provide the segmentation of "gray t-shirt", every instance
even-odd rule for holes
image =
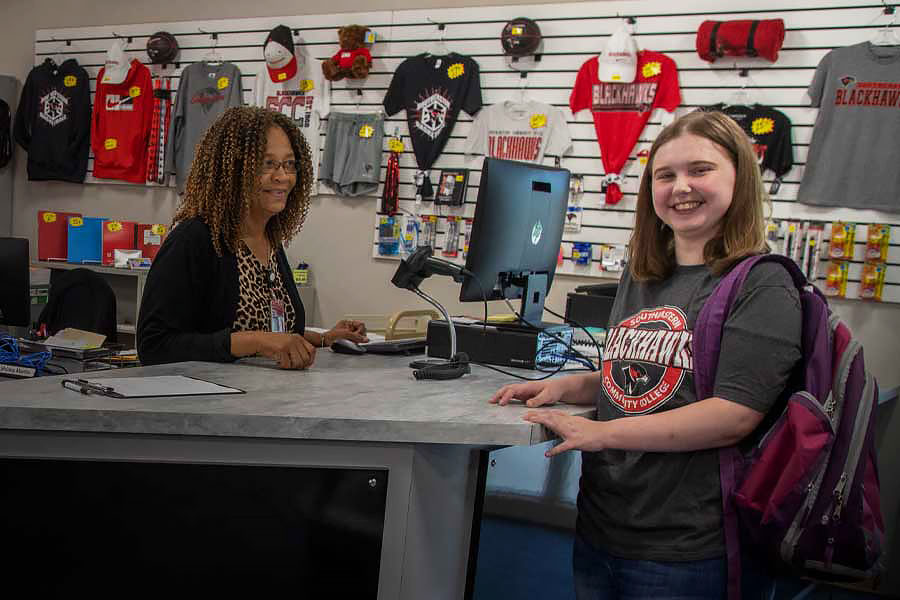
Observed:
[[[227,108],[239,106],[243,104],[241,73],[237,66],[228,62],[216,64],[201,62],[190,65],[182,71],[177,92],[175,107],[171,120],[169,132],[169,141],[166,153],[166,172],[175,174],[178,193],[183,192],[194,156],[196,144],[200,141],[208,128]]]
[[[688,452],[645,452],[612,450],[583,453],[583,467],[578,500],[578,532],[594,544],[613,555],[631,559],[677,561],[709,559],[724,554],[717,449]],[[705,265],[678,267],[673,277],[658,283],[635,283],[625,271],[611,313],[602,366],[602,386],[597,402],[597,419],[603,421],[671,410],[698,401],[694,392],[692,333],[701,308],[720,280]],[[725,325],[713,395],[765,412],[775,403],[800,355],[801,317],[798,293],[783,266],[764,262],[752,269]]]
[[[866,42],[831,50],[820,62],[808,90],[812,105],[819,108],[798,197],[801,203],[820,206],[834,206],[900,212],[900,171],[897,167],[900,135],[900,46],[875,46]]]

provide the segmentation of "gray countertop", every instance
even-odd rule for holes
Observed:
[[[490,396],[501,386],[516,381],[512,378],[473,364],[471,375],[451,381],[414,380],[406,357],[336,355],[330,351],[320,351],[313,367],[305,371],[284,371],[259,358],[228,364],[192,362],[73,375],[90,379],[177,374],[191,376],[244,390],[247,394],[124,399],[82,394],[60,387],[61,375],[27,380],[7,380],[0,383],[0,429],[54,431],[189,435],[376,442],[439,443],[484,446],[529,445],[549,439],[544,428],[521,420],[525,410],[520,404],[501,407],[487,403]],[[570,414],[592,415],[593,407],[557,406]],[[535,371],[509,369],[528,377],[539,376]]]

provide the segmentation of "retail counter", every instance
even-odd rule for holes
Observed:
[[[473,365],[473,374],[454,381],[414,381],[406,358],[338,355],[321,350],[312,370],[285,372],[257,359],[227,365],[195,362],[92,373],[87,378],[182,374],[245,390],[247,394],[135,399],[127,400],[80,394],[60,387],[61,376],[0,383],[0,456],[8,469],[32,481],[22,486],[14,508],[30,512],[29,489],[50,479],[73,478],[72,464],[84,469],[86,480],[104,482],[112,477],[103,465],[135,465],[119,482],[167,481],[167,468],[190,484],[208,477],[217,484],[236,469],[253,476],[269,467],[292,467],[287,476],[275,469],[260,489],[290,488],[296,506],[316,497],[315,506],[300,507],[301,531],[314,537],[330,526],[325,540],[348,533],[345,542],[369,537],[370,545],[360,542],[358,555],[345,544],[335,550],[357,562],[326,575],[334,585],[372,572],[371,582],[352,588],[363,596],[384,599],[463,598],[472,573],[473,519],[477,522],[484,490],[486,454],[479,450],[547,441],[544,428],[522,421],[522,406],[497,407],[486,402],[493,392],[512,378]],[[297,584],[314,593],[326,567],[302,567],[298,557],[291,568],[301,574]],[[175,473],[178,468],[199,466],[221,470]],[[560,407],[573,414],[590,414],[590,407]],[[130,499],[124,482],[111,493]],[[189,520],[182,513],[157,522],[165,528],[173,518]],[[45,478],[36,475],[44,465],[54,465]],[[219,564],[218,570],[228,572],[235,567]],[[210,567],[199,561],[198,574]],[[181,497],[177,504],[190,504],[190,498]],[[291,548],[296,539],[278,547]]]

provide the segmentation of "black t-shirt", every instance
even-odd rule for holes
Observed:
[[[578,501],[578,532],[595,545],[615,556],[631,559],[671,561],[704,560],[725,554],[717,449],[688,452],[649,452],[610,450],[582,453],[583,464]],[[704,265],[679,267],[669,279],[656,283],[634,282],[626,270],[615,299],[603,354],[600,391],[597,400],[597,420],[605,421],[667,411],[696,402],[693,368],[693,332],[698,314],[720,280]],[[776,263],[763,263],[751,270],[724,326],[713,395],[765,413],[774,405],[800,355],[801,315],[798,293],[786,270]]]
[[[757,155],[761,171],[769,169],[780,179],[793,167],[793,157],[790,119],[775,108],[759,104],[750,106],[719,103],[700,109],[707,112],[716,111],[726,114],[736,121],[749,136]]]
[[[392,115],[404,109],[407,113],[407,121],[418,166],[423,170],[429,169],[442,151],[450,135],[461,108],[471,115],[476,114],[482,106],[479,66],[472,58],[453,53],[442,56],[422,54],[407,59],[397,68],[383,102],[387,114]]]

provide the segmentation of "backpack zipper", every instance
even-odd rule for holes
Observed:
[[[874,378],[866,372],[866,380],[851,439],[851,447],[844,465],[841,477],[834,491],[835,501],[835,507],[832,516],[832,520],[839,520],[844,502],[844,492],[849,472],[851,477],[855,476],[865,440],[865,428],[867,427],[873,404],[870,399],[873,394],[873,388]]]

